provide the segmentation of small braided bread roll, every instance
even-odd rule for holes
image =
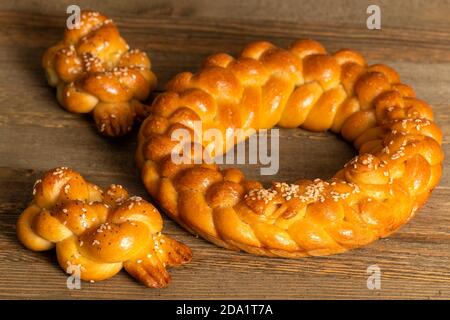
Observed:
[[[237,59],[223,53],[216,54],[206,59],[201,70],[194,74],[188,72],[180,73],[168,83],[167,92],[160,95],[153,104],[151,114],[141,126],[136,157],[146,188],[172,218],[189,230],[222,247],[268,256],[296,257],[334,254],[365,245],[381,237],[385,237],[407,222],[427,198],[440,179],[443,154],[441,147],[442,132],[434,122],[431,107],[426,103],[416,98],[412,89],[401,82],[398,73],[387,66],[379,64],[369,66],[359,53],[345,49],[329,55],[319,43],[311,40],[297,41],[287,50],[278,48],[267,42],[258,42],[248,45]],[[271,128],[276,125],[288,128],[300,127],[313,131],[331,130],[354,144],[360,154],[350,161],[330,180],[300,180],[292,184],[277,182],[265,189],[259,182],[246,180],[242,172],[234,168],[224,170],[202,159],[203,163],[177,164],[172,161],[171,153],[180,151],[173,146],[179,143],[171,139],[171,133],[178,128],[186,128],[194,136],[194,121],[201,121],[203,132],[210,128],[217,128],[225,135],[226,129]],[[212,142],[201,136],[202,148]]]
[[[92,113],[99,131],[103,134],[111,137],[124,135],[131,130],[135,118],[144,119],[147,114],[147,107],[140,102],[145,100],[149,94],[156,86],[156,78],[151,69],[151,63],[146,53],[136,49],[130,50],[128,45],[122,37],[113,21],[97,12],[85,11],[81,12],[79,28],[66,29],[62,40],[47,50],[43,57],[42,65],[46,72],[49,85],[57,88],[57,98],[60,104],[70,112],[81,113]]]
[[[56,245],[57,258],[62,269],[68,272],[70,267],[76,266],[80,267],[80,276],[81,280],[98,281],[112,277],[124,267],[129,274],[146,286],[158,288],[167,286],[172,278],[165,267],[176,266],[189,262],[192,256],[190,249],[177,241],[161,234],[163,223],[161,216],[155,207],[140,197],[130,197],[125,189],[119,185],[111,185],[104,193],[99,187],[84,180],[80,174],[66,167],[49,170],[36,184],[33,191],[34,199],[17,220],[17,237],[29,249],[36,251],[50,250]]]

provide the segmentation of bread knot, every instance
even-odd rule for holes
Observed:
[[[49,85],[57,88],[57,97],[60,104],[70,112],[81,113],[92,113],[99,131],[103,134],[109,136],[118,136],[123,135],[130,131],[135,119],[143,119],[147,116],[148,108],[142,103],[156,86],[156,78],[151,69],[151,63],[146,53],[136,49],[131,50],[125,40],[121,37],[117,28],[113,21],[100,13],[91,11],[82,11],[79,25],[72,29],[66,29],[62,40],[47,50],[43,57],[42,64],[47,76]]]
[[[56,246],[56,251],[59,264],[64,270],[68,270],[69,266],[79,266],[81,279],[96,281],[110,278],[124,267],[133,277],[149,287],[164,287],[170,283],[170,275],[165,267],[179,265],[191,261],[191,252],[188,247],[162,234],[163,220],[155,207],[140,197],[130,197],[122,186],[112,185],[104,191],[83,179],[80,174],[69,168],[57,168],[46,173],[42,179],[38,180],[34,188],[34,199],[17,221],[17,234],[21,242],[28,248],[35,251],[48,250]]]

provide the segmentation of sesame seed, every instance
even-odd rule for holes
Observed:
[[[68,183],[64,188],[64,193],[67,194],[69,192],[70,186]]]

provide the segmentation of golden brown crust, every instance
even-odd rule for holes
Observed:
[[[278,48],[267,42],[258,42],[248,45],[237,59],[225,54],[216,54],[208,58],[198,73],[183,72],[169,82],[167,90],[154,101],[150,116],[145,120],[140,130],[136,158],[146,188],[172,218],[189,230],[220,246],[261,255],[291,257],[334,254],[365,245],[381,237],[385,237],[406,223],[427,198],[440,179],[443,154],[441,147],[442,133],[434,122],[431,107],[417,98],[410,87],[401,83],[396,71],[385,65],[368,65],[359,53],[346,49],[331,55],[317,42],[310,40],[296,41],[288,50]],[[170,136],[174,129],[181,127],[193,129],[193,120],[201,120],[203,129],[218,128],[224,136],[226,128],[259,129],[278,125],[282,127],[302,127],[313,131],[332,130],[354,144],[361,154],[351,160],[330,180],[299,180],[295,184],[275,183],[269,188],[263,188],[260,183],[246,180],[238,169],[223,170],[212,164],[173,164],[170,156],[175,143]],[[201,141],[204,148],[210,141]]]
[[[81,279],[95,281],[106,279],[113,276],[124,267],[135,278],[149,287],[166,287],[170,281],[170,275],[165,267],[175,266],[189,262],[192,256],[190,249],[179,242],[161,234],[163,220],[155,207],[140,197],[129,197],[128,193],[121,185],[112,185],[105,191],[83,179],[80,174],[68,168],[63,167],[48,171],[43,178],[37,181],[33,190],[34,198],[28,208],[22,213],[17,222],[17,234],[20,241],[28,248],[35,251],[49,250],[55,246],[59,264],[66,272],[69,266],[79,266]]]
[[[130,131],[135,119],[144,119],[147,114],[146,106],[141,103],[156,86],[156,78],[151,69],[151,63],[146,53],[136,49],[130,50],[128,45],[120,35],[116,25],[105,16],[97,12],[89,11],[82,11],[80,19],[80,29],[66,29],[63,39],[45,52],[42,63],[46,73],[49,85],[57,88],[57,97],[60,104],[70,112],[81,113],[92,113],[99,131],[103,134],[109,136],[118,136],[123,135]]]

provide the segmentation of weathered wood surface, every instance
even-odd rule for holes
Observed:
[[[169,288],[151,291],[138,284],[124,272],[109,280],[95,284],[83,283],[81,290],[67,290],[65,275],[57,265],[54,253],[34,253],[24,249],[16,240],[14,227],[15,221],[30,199],[32,185],[41,173],[50,168],[63,165],[75,168],[96,183],[105,186],[111,183],[123,184],[137,195],[146,196],[134,165],[135,131],[127,137],[114,141],[103,138],[97,134],[89,117],[67,113],[58,107],[53,90],[47,86],[40,65],[40,58],[45,49],[60,38],[64,21],[65,9],[70,1],[13,1],[0,3],[0,232],[0,298],[67,298],[158,299],[181,298],[272,298],[281,299],[314,298],[450,298],[450,176],[446,159],[442,181],[425,206],[414,219],[394,235],[364,248],[336,256],[293,260],[264,258],[223,250],[192,236],[166,218],[165,225],[166,232],[191,246],[195,255],[192,263],[172,271],[173,281]],[[178,71],[195,70],[205,56],[217,51],[236,53],[250,40],[267,39],[284,46],[294,39],[309,37],[320,40],[332,51],[342,47],[349,47],[359,50],[372,62],[384,62],[398,69],[404,82],[413,84],[419,96],[433,105],[437,121],[444,130],[444,150],[449,151],[450,63],[450,4],[446,1],[334,1],[328,0],[300,1],[157,1],[133,0],[108,2],[95,0],[78,2],[83,8],[92,8],[108,14],[117,22],[124,37],[134,46],[146,50],[151,57],[162,88],[164,83]],[[328,177],[341,167],[354,153],[351,147],[332,134],[312,134],[299,129],[282,131],[280,169],[277,179],[293,180],[297,177]],[[382,31],[370,31],[365,28],[366,9],[369,4],[380,4],[382,9]],[[368,290],[366,268],[374,263],[382,269],[382,290]],[[245,166],[246,173],[255,177],[259,174],[257,167]]]

